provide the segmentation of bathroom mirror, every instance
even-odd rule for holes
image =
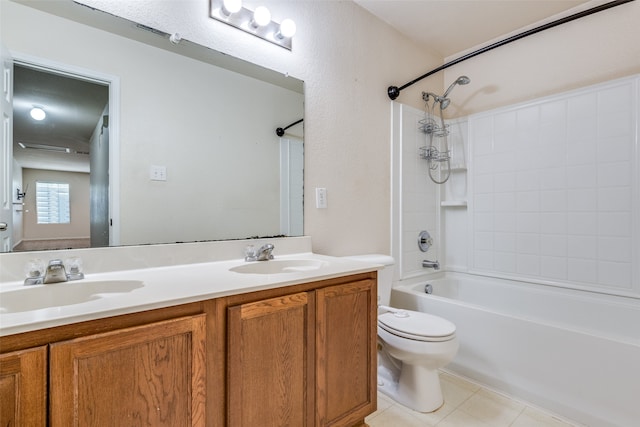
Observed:
[[[192,43],[187,40],[171,43],[168,34],[68,1],[51,2],[14,0],[2,2],[2,43],[20,64],[39,67],[87,72],[89,78],[111,85],[108,114],[99,114],[101,124],[96,123],[97,134],[109,130],[109,214],[106,218],[113,234],[111,244],[127,245],[234,239],[280,235],[302,235],[303,124],[292,126],[283,137],[276,136],[276,129],[303,119],[303,82]],[[36,217],[35,183],[26,182],[17,137],[14,146],[13,177],[14,227],[24,227],[30,217]],[[14,231],[14,244],[20,239],[38,239]],[[56,141],[32,140],[28,142],[49,145]],[[41,168],[61,169],[51,164]],[[27,194],[17,198],[17,190]],[[56,238],[43,235],[43,240]]]

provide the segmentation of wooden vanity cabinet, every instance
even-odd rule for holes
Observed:
[[[313,392],[313,329],[309,327],[313,321],[313,293],[304,292],[228,307],[228,399],[229,405],[228,426],[293,426],[305,427],[314,425],[313,401],[309,397]]]
[[[205,355],[205,315],[201,314],[103,333],[51,344],[50,349],[50,426],[114,426],[141,425],[175,427],[205,426],[205,384],[206,378]]]
[[[364,417],[376,410],[377,394],[377,280],[361,280],[316,290],[316,402],[317,407],[316,426],[343,426],[364,425]]]
[[[39,427],[152,425],[157,426],[196,426],[217,425],[212,421],[206,420],[207,358],[207,317],[205,313],[213,304],[202,302],[84,322],[0,337],[0,425]]]
[[[0,426],[130,425],[238,427],[246,426],[347,427],[364,425],[364,417],[376,409],[376,273],[372,272],[112,317],[0,337]]]
[[[0,426],[45,426],[47,418],[47,349],[45,345],[39,347],[11,352],[0,355]]]
[[[228,401],[229,415],[227,427],[264,426],[318,427],[364,425],[364,417],[376,410],[376,282],[374,277],[334,284],[328,281],[312,290],[235,304],[236,300],[246,300],[247,296],[228,298]]]

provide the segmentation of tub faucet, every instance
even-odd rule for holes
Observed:
[[[439,270],[440,268],[439,262],[437,260],[435,261],[423,260],[422,265],[422,267],[427,268],[432,268],[435,270]]]
[[[272,244],[266,244],[262,246],[256,251],[256,261],[266,261],[274,258],[272,252],[274,249],[274,245]]]
[[[50,260],[46,268],[43,280],[44,285],[45,284],[63,282],[69,281],[68,280],[65,267],[62,260],[58,259]]]

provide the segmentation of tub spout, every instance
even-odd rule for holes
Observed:
[[[422,267],[427,268],[432,268],[435,270],[439,270],[440,268],[439,262],[437,260],[435,261],[423,260],[422,265]]]

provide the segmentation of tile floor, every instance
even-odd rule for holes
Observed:
[[[545,427],[566,427],[579,426],[556,418],[544,412],[448,373],[441,372],[440,377],[445,403],[442,407],[434,412],[426,414],[417,412],[398,404],[382,393],[378,393],[378,410],[369,416],[365,420],[370,427]]]

